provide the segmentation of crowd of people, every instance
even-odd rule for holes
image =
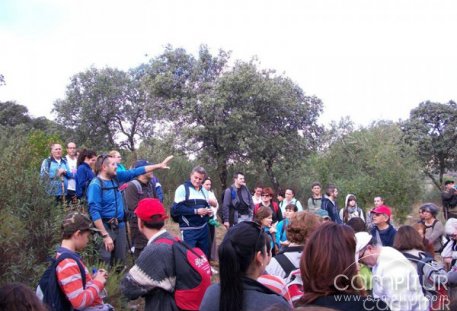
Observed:
[[[381,196],[375,196],[373,208],[365,209],[358,204],[355,192],[346,194],[343,207],[338,206],[338,186],[329,184],[324,190],[318,181],[310,185],[307,204],[302,204],[295,196],[295,189],[288,187],[275,193],[272,188],[257,185],[252,193],[247,187],[244,174],[237,171],[233,176],[233,182],[222,194],[219,201],[211,187],[212,181],[203,167],[197,166],[190,172],[189,179],[177,187],[169,213],[163,206],[163,192],[159,181],[153,174],[154,169],[168,169],[172,155],[156,165],[140,159],[128,170],[122,165],[120,152],[115,151],[97,156],[95,151],[83,149],[78,152],[74,142],[67,143],[67,154],[63,158],[61,144],[52,144],[50,157],[42,161],[41,176],[47,181],[48,193],[55,198],[55,203],[81,201],[87,205],[88,214],[82,211],[68,213],[61,226],[62,241],[55,257],[56,280],[69,308],[80,310],[114,310],[102,300],[108,273],[103,268],[92,274],[77,254],[88,245],[91,232],[97,232],[103,239],[99,249],[100,260],[108,266],[124,266],[127,253],[133,253],[135,263],[123,277],[120,286],[121,292],[129,299],[145,298],[145,310],[293,310],[414,310],[450,310],[457,305],[453,289],[457,284],[457,217],[457,194],[453,181],[446,181],[442,195],[444,226],[438,215],[440,208],[431,202],[420,206],[417,224],[397,226],[394,222],[392,210]],[[0,296],[9,294],[8,304],[14,295],[25,297],[25,289],[17,284],[1,287]],[[182,236],[176,237],[167,231],[165,225],[169,214],[178,225]],[[221,223],[226,232],[221,244],[217,245],[215,230]],[[49,305],[49,294],[41,283],[37,295]],[[186,266],[198,276],[192,279],[182,272]],[[39,302],[30,302],[31,310],[41,310]],[[219,282],[210,285],[211,275],[219,275]],[[183,240],[185,247],[177,248]],[[30,301],[37,296],[27,296]]]

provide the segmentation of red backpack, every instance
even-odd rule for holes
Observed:
[[[178,238],[173,239],[161,238],[153,242],[156,243],[164,243],[172,246],[176,276],[176,282],[174,296],[177,307],[181,310],[199,310],[200,305],[207,288],[211,285],[211,267],[204,253],[198,248],[192,248]]]

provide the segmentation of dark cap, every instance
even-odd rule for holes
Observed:
[[[152,165],[152,163],[147,162],[149,161],[143,160],[139,160],[135,162],[134,167],[135,168],[143,167],[148,165]]]
[[[101,230],[96,229],[91,221],[88,216],[78,212],[70,212],[65,218],[63,222],[61,227],[64,234],[68,234],[70,235],[74,233],[79,230],[81,231],[85,231],[90,230],[95,232],[99,232]]]
[[[160,216],[155,220],[162,221],[168,218],[165,212],[165,210],[161,202],[157,199],[150,198],[146,198],[139,201],[137,208],[135,210],[135,215],[142,220],[147,222],[152,220],[153,216]]]
[[[450,184],[454,184],[454,180],[446,180],[444,184],[446,185]]]

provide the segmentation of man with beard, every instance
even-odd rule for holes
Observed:
[[[117,164],[114,158],[108,155],[102,155],[97,158],[96,167],[96,171],[97,177],[93,179],[88,188],[88,202],[90,215],[97,229],[99,229],[103,240],[103,244],[100,249],[100,255],[102,260],[109,265],[119,261],[123,264],[125,259],[127,245],[127,241],[125,221],[123,201],[119,188],[119,183],[125,183],[140,175],[151,172],[155,169],[168,169],[168,163],[174,156],[169,156],[161,163],[154,165],[149,165],[129,170],[117,172]]]

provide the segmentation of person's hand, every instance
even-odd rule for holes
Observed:
[[[200,208],[198,209],[197,210],[197,214],[203,216],[208,214],[211,210],[206,208]]]
[[[172,160],[174,156],[172,155],[169,156],[159,164],[160,166],[160,168],[165,169],[169,169],[168,162],[170,162]]]
[[[217,200],[213,198],[209,198],[207,201],[210,206],[216,207],[217,205]]]
[[[64,175],[66,172],[66,170],[61,168],[59,168],[57,172],[57,175],[60,176]]]
[[[444,257],[443,260],[443,262],[447,264],[451,264],[452,262],[452,257]]]
[[[108,275],[107,271],[103,269],[99,269],[94,276],[94,280],[96,280],[102,283],[103,284],[105,284],[107,280],[108,276]]]
[[[269,228],[269,232],[272,234],[276,233],[277,229],[276,231],[276,227],[273,226]]]
[[[104,245],[106,250],[109,252],[111,252],[114,248],[114,243],[111,237],[108,235],[107,237],[103,238]]]
[[[291,243],[287,240],[285,241],[280,241],[280,245],[285,246],[287,246]]]
[[[223,224],[227,230],[228,230],[230,226],[229,222],[224,222]]]

